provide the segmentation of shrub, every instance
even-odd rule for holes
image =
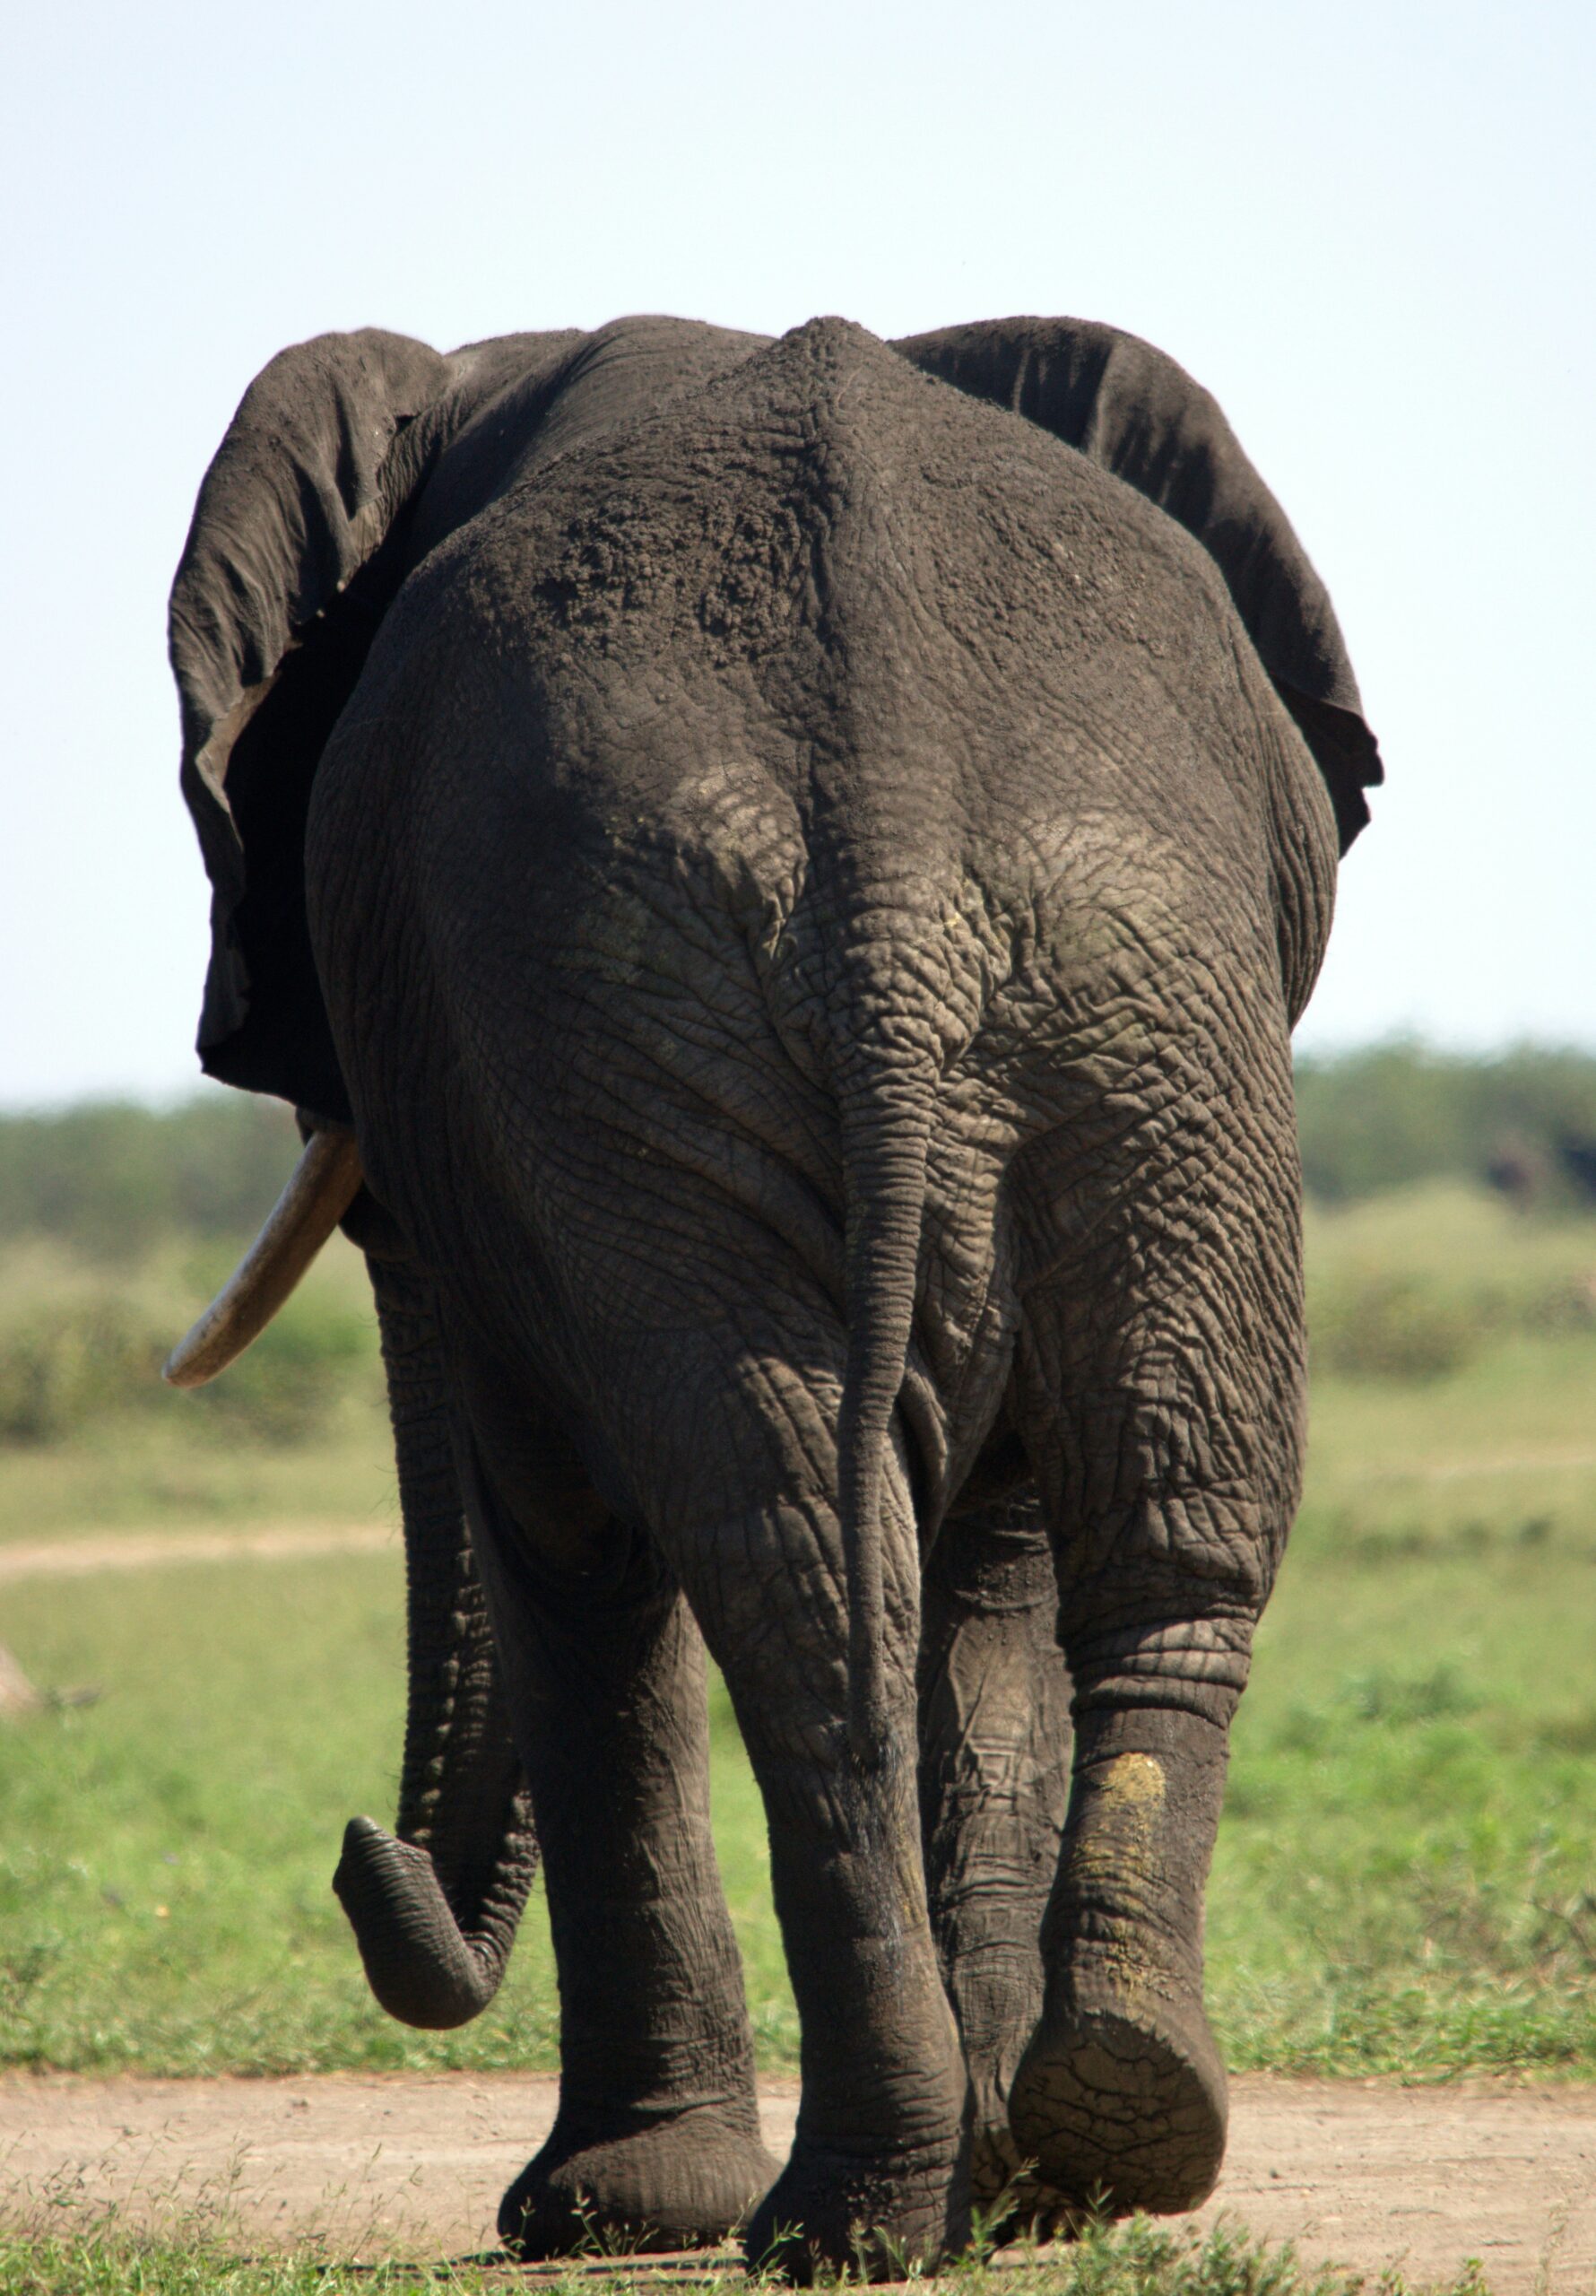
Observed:
[[[1491,1057],[1452,1055],[1409,1039],[1330,1056],[1304,1056],[1296,1065],[1296,1096],[1305,1186],[1322,1202],[1341,1204],[1428,1178],[1489,1179],[1522,1200],[1588,1204],[1596,1198],[1596,1054],[1524,1044]]]
[[[1479,1302],[1448,1292],[1410,1274],[1371,1273],[1328,1285],[1309,1301],[1310,1354],[1314,1369],[1351,1377],[1417,1382],[1436,1379],[1462,1368],[1478,1353],[1490,1323]]]
[[[0,1334],[0,1442],[39,1445],[73,1432],[99,1413],[156,1392],[159,1370],[169,1344],[164,1334],[152,1328],[134,1309],[109,1297],[68,1303],[48,1314],[37,1308],[18,1326]]]
[[[244,1239],[254,1233],[292,1168],[299,1146],[291,1115],[282,1103],[212,1087],[178,1108],[161,1110],[115,1103],[91,1103],[51,1114],[0,1116],[0,1239],[35,1235],[55,1237],[99,1257],[126,1264],[162,1237],[181,1234]]]
[[[375,1318],[346,1307],[300,1295],[290,1309],[280,1315],[223,1377],[197,1393],[195,1399],[222,1433],[230,1431],[265,1443],[286,1446],[315,1435],[362,1376],[376,1375]]]
[[[40,1446],[78,1435],[91,1425],[124,1413],[193,1413],[189,1422],[221,1440],[289,1445],[318,1434],[346,1396],[380,1381],[374,1316],[309,1288],[299,1294],[222,1378],[187,1398],[178,1398],[160,1382],[160,1369],[182,1326],[181,1311],[169,1313],[104,1285],[65,1294],[53,1302],[34,1299],[9,1326],[0,1326],[0,1446]]]

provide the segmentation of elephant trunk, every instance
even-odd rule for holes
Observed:
[[[527,1791],[515,1751],[484,1600],[472,1556],[450,1430],[446,1370],[429,1289],[399,1263],[370,1257],[396,1448],[407,1560],[409,1704],[395,1835],[362,1816],[350,1821],[333,1885],[352,1925],[372,1992],[387,2013],[412,2026],[443,2030],[464,2023],[485,2008],[498,1988],[536,1868],[538,1851]]]

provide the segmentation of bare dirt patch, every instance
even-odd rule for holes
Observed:
[[[0,2220],[15,2226],[49,2217],[64,2229],[115,2207],[129,2225],[165,2231],[197,2220],[249,2251],[308,2247],[348,2261],[393,2255],[425,2260],[490,2248],[497,2197],[550,2127],[557,2097],[552,2081],[514,2077],[169,2081],[18,2075],[0,2080]],[[1394,2262],[1415,2282],[1451,2276],[1473,2256],[1499,2296],[1583,2296],[1596,2283],[1596,2090],[1470,2083],[1425,2088],[1248,2076],[1235,2081],[1229,2157],[1221,2186],[1200,2222],[1227,2211],[1271,2240],[1293,2239],[1306,2259],[1347,2262],[1374,2274]],[[768,2083],[760,2092],[767,2140],[778,2156],[788,2149],[796,2106],[796,2086]]]
[[[344,1524],[256,1526],[213,1532],[156,1532],[93,1533],[49,1540],[0,1544],[0,1584],[30,1578],[103,1575],[108,1572],[200,1562],[252,1561],[292,1561],[325,1555],[398,1552],[398,1535],[393,1528]]]

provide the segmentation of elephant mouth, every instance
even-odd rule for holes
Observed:
[[[290,1179],[255,1241],[222,1290],[172,1351],[162,1369],[163,1379],[179,1388],[195,1388],[215,1378],[247,1350],[286,1303],[363,1185],[358,1146],[351,1134],[325,1127],[313,1132]]]

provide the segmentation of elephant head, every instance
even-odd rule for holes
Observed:
[[[173,1353],[166,1376],[181,1386],[211,1378],[258,1332],[355,1199],[361,1178],[306,924],[302,848],[310,788],[324,742],[358,681],[373,633],[404,571],[401,553],[429,440],[463,425],[471,402],[440,411],[481,360],[447,360],[414,342],[371,330],[296,346],[273,361],[248,390],[204,483],[171,596],[170,649],[182,711],[182,780],[213,887],[212,954],[198,1036],[202,1066],[224,1081],[290,1099],[317,1118],[302,1163],[258,1242],[221,1299]],[[421,2026],[454,2026],[477,2013],[496,1989],[537,1859],[530,1812],[508,1741],[450,1445],[444,1370],[424,1299],[399,1269],[374,1260],[404,1514],[409,1604],[410,1707],[396,1838],[365,1820],[351,1821],[337,1879],[377,1996],[393,2013]],[[564,344],[558,337],[537,346],[552,364]]]
[[[324,337],[282,353],[250,387],[205,478],[171,598],[171,655],[182,704],[183,782],[213,886],[212,952],[199,1033],[201,1064],[212,1076],[295,1103],[313,1135],[310,1166],[214,1319],[196,1329],[172,1363],[178,1381],[207,1377],[253,1335],[341,1217],[367,1247],[379,1307],[399,1460],[410,1583],[410,1718],[397,1835],[353,1821],[337,1880],[379,1999],[411,2022],[447,2025],[476,2013],[496,1987],[536,1857],[531,1818],[508,1741],[466,1523],[468,1483],[447,1363],[427,1287],[367,1197],[349,1141],[356,1116],[334,1048],[307,924],[303,848],[312,787],[327,738],[346,709],[360,709],[361,672],[386,611],[421,562],[576,445],[620,430],[663,399],[744,361],[765,339],[664,319],[635,319],[589,335],[522,335],[448,354],[378,330]],[[1196,537],[1219,567],[1245,630],[1325,777],[1345,849],[1367,815],[1363,793],[1382,773],[1329,599],[1279,507],[1253,470],[1212,400],[1168,359],[1115,330],[1071,321],[1012,320],[917,336],[892,346],[934,381],[1005,405],[1151,499]]]
[[[496,1991],[538,1858],[531,1811],[510,1742],[467,1524],[449,1379],[428,1292],[365,1191],[307,924],[302,851],[311,787],[325,741],[354,691],[382,616],[412,568],[513,484],[639,391],[663,393],[742,356],[750,339],[663,320],[600,333],[522,335],[441,356],[421,344],[376,330],[317,338],[275,358],[248,389],[204,479],[171,595],[169,641],[182,711],[182,781],[213,888],[212,951],[197,1043],[203,1068],[220,1080],[291,1100],[310,1138],[299,1168],[233,1282],[171,1355],[168,1380],[188,1387],[213,1377],[259,1334],[341,1220],[367,1252],[377,1299],[395,1439],[407,1557],[409,1709],[396,1832],[351,1820],[335,1880],[378,2000],[395,2015],[421,2027],[451,2027],[476,2015]]]
[[[327,735],[354,691],[377,628],[403,582],[428,552],[566,449],[752,353],[765,338],[663,319],[642,319],[597,331],[516,335],[443,356],[416,341],[376,330],[321,337],[279,354],[249,388],[205,477],[171,595],[170,649],[182,713],[183,783],[213,887],[212,954],[197,1044],[207,1074],[347,1122],[348,1100],[331,1040],[305,922],[301,845],[310,787]],[[1368,816],[1363,791],[1383,775],[1326,588],[1212,398],[1173,361],[1132,335],[1079,320],[1009,319],[904,338],[891,347],[924,372],[1043,427],[1158,503],[1198,539],[1221,569],[1247,632],[1324,773],[1345,849]]]

